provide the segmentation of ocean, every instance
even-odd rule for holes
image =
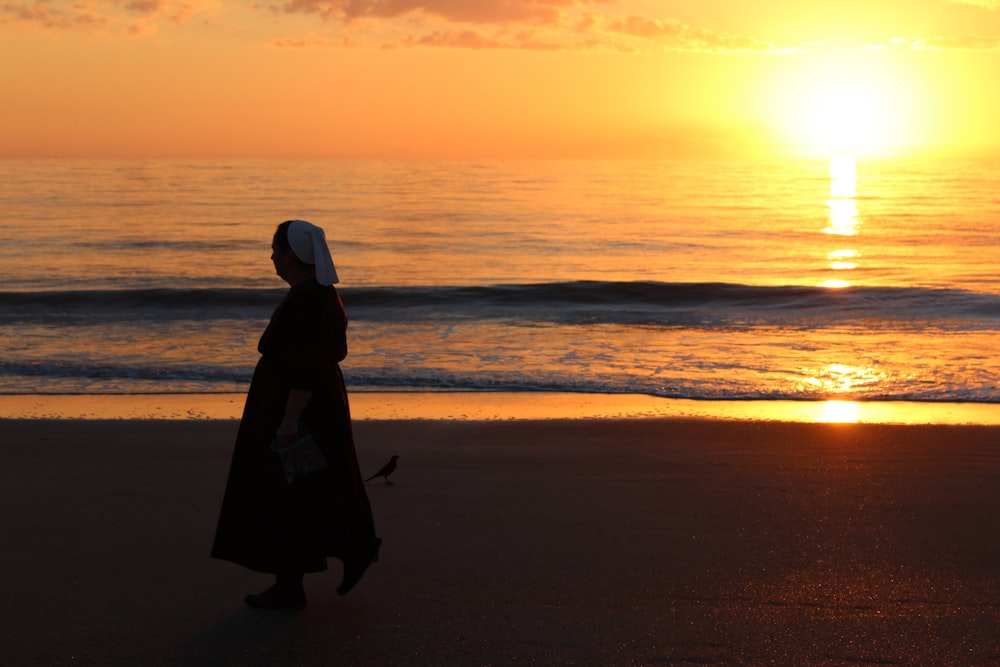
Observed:
[[[343,367],[351,391],[496,391],[634,394],[690,399],[783,401],[818,400],[1000,403],[1000,284],[995,267],[1000,238],[1000,163],[968,160],[789,161],[510,161],[486,162],[340,160],[232,161],[0,160],[0,202],[6,214],[0,260],[0,394],[243,393],[257,359],[256,342],[285,288],[269,262],[271,234],[280,221],[302,217],[325,228],[342,282],[338,285],[348,310],[350,354]]]

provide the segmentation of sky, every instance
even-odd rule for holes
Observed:
[[[1000,0],[326,0],[0,0],[0,157],[218,157],[653,158],[776,156],[1000,156]]]

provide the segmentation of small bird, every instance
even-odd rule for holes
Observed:
[[[393,455],[389,461],[376,473],[364,481],[367,482],[379,477],[384,477],[387,484],[392,484],[388,477],[396,470],[398,457],[397,455]]]

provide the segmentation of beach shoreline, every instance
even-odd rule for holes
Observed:
[[[673,418],[820,423],[939,424],[1000,425],[1000,404],[969,403],[846,401],[688,400],[633,394],[605,394],[546,392],[471,392],[455,391],[373,392],[351,391],[352,416],[356,420],[421,420],[494,421],[501,420]],[[0,394],[0,419],[117,420],[232,420],[241,417],[245,394],[234,393],[209,394]]]

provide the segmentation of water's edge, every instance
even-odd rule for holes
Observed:
[[[812,401],[712,401],[661,398],[634,394],[600,394],[541,392],[353,392],[351,398],[354,420],[431,420],[486,421],[526,419],[619,419],[662,418],[821,423],[940,424],[1000,425],[1000,404],[958,403]],[[0,419],[113,420],[236,420],[241,416],[244,394],[130,394],[108,395],[58,394],[0,394]]]

